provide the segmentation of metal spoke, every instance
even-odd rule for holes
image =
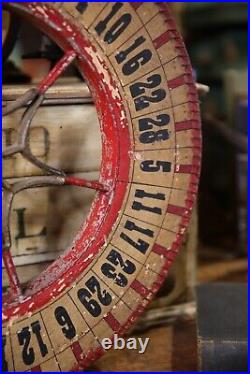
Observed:
[[[37,95],[38,92],[36,88],[31,88],[24,94],[20,97],[15,100],[15,101],[10,103],[3,107],[2,108],[2,115],[5,116],[12,113],[18,109],[26,105],[30,102],[34,100]]]
[[[76,57],[76,53],[72,50],[68,50],[70,51],[65,52],[64,56],[59,60],[49,73],[46,78],[42,80],[42,81],[38,87],[38,93],[40,94],[44,94],[48,89],[51,85],[53,85],[58,78],[74,60]]]
[[[105,186],[101,183],[97,181],[92,181],[81,178],[79,178],[72,176],[66,176],[65,179],[65,185],[71,185],[89,188],[92,189],[103,192],[107,192],[108,190],[106,186]]]
[[[5,152],[4,150],[2,154],[4,158],[12,156],[17,153],[23,153],[25,152],[25,148],[29,147],[29,137],[28,139],[31,123],[37,111],[43,100],[43,95],[39,96],[34,100],[26,110],[23,116],[19,126],[17,130],[17,140],[13,145],[6,147]]]
[[[72,50],[68,50],[64,55],[57,63],[52,69],[49,73],[41,82],[37,88],[32,88],[29,90],[21,97],[17,99],[13,102],[8,104],[2,108],[2,115],[5,116],[9,114],[33,101],[38,95],[44,95],[50,86],[53,85],[58,78],[74,60],[76,57],[76,53]]]

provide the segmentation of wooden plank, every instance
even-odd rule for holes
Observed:
[[[45,98],[48,99],[71,99],[86,98],[90,98],[91,94],[89,89],[86,83],[82,82],[78,83],[72,83],[72,78],[70,84],[66,83],[62,83],[53,85],[46,91]],[[24,94],[28,90],[35,87],[35,85],[27,84],[20,85],[2,85],[2,98],[3,102],[7,101],[11,101],[15,100]]]

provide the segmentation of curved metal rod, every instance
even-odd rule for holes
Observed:
[[[7,104],[7,105],[2,107],[2,115],[5,116],[12,113],[18,109],[26,105],[30,102],[33,101],[38,94],[38,90],[36,88],[32,88],[30,89],[20,97],[16,99],[16,100],[12,102]]]

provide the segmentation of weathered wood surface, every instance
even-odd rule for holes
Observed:
[[[46,91],[44,100],[42,104],[43,105],[59,103],[68,103],[85,103],[92,102],[92,96],[89,89],[87,85],[82,82],[78,83],[73,81],[74,80],[70,78],[69,84],[67,78],[61,78],[60,83],[52,86]],[[29,89],[35,87],[35,85],[28,84],[30,85],[2,85],[2,95],[3,105],[7,105],[7,102],[15,100],[21,96]]]
[[[65,106],[41,107],[34,118],[30,133],[30,143],[31,149],[35,156],[47,163],[55,167],[63,169],[67,173],[87,172],[98,171],[100,167],[101,155],[101,146],[100,139],[99,124],[94,105],[66,105]],[[4,160],[3,165],[3,174],[4,178],[23,177],[33,175],[41,175],[43,172],[26,160],[20,155],[16,155]],[[2,143],[3,149],[8,145],[13,144],[16,138],[16,130],[23,111],[19,111],[3,118],[2,133]]]

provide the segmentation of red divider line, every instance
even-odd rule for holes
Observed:
[[[65,184],[68,185],[72,185],[76,186],[89,188],[102,191],[107,191],[107,190],[104,185],[94,180],[93,181],[80,178],[72,176],[66,176],[65,179]]]
[[[42,372],[41,367],[42,366],[38,365],[36,366],[31,368],[31,371],[34,372]]]
[[[195,129],[199,129],[199,122],[195,120],[186,120],[188,121],[183,121],[175,123],[175,130],[176,132],[181,131]]]
[[[150,291],[141,283],[137,280],[135,280],[132,282],[130,287],[134,290],[139,294],[144,297],[147,297],[149,295]]]
[[[182,207],[174,205],[169,204],[166,211],[168,213],[174,214],[179,216],[183,216],[185,213],[187,209],[184,207]]]
[[[159,48],[168,42],[174,37],[174,33],[172,31],[168,30],[159,36],[155,39],[153,41],[154,46],[157,50]]]
[[[176,165],[175,168],[175,173],[180,173],[191,174],[194,170],[194,165],[188,165],[182,164],[180,165]]]
[[[114,332],[118,332],[120,330],[121,326],[119,322],[113,315],[110,311],[104,318],[104,319]]]
[[[70,347],[71,347],[73,353],[77,361],[79,362],[83,361],[83,360],[85,356],[81,347],[78,341],[77,341],[73,343],[72,343]]]
[[[170,89],[174,89],[185,84],[186,82],[185,78],[185,74],[183,75],[182,75],[173,79],[168,81],[168,86]]]
[[[153,252],[161,256],[162,255],[167,258],[167,249],[164,247],[156,243],[155,243],[152,249]]]

